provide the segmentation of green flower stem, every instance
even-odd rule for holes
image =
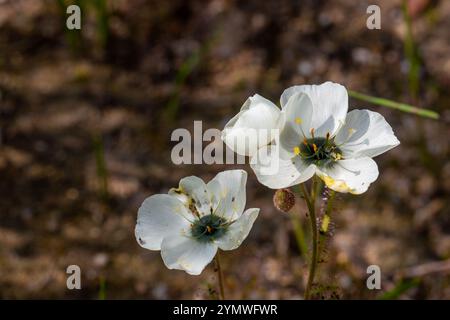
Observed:
[[[215,259],[216,270],[215,270],[218,274],[219,293],[219,300],[223,300],[225,299],[224,290],[224,281],[223,274],[220,262],[220,251],[218,250],[216,254]]]
[[[317,195],[316,186],[316,177],[314,177],[313,183],[311,189],[311,194],[310,196],[304,184],[301,184],[301,190],[303,194],[308,207],[309,212],[309,216],[311,224],[312,244],[312,256],[310,260],[309,272],[307,284],[304,296],[305,300],[309,300],[311,296],[311,290],[315,275],[317,267],[318,247],[318,234],[316,218],[315,205],[316,193]]]

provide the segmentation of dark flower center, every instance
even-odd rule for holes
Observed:
[[[214,240],[221,237],[225,233],[227,228],[229,224],[225,218],[212,214],[203,216],[194,222],[191,226],[191,232],[193,237],[200,241],[204,241],[205,242]]]
[[[333,138],[313,137],[315,138],[306,139],[302,142],[298,150],[301,158],[308,164],[314,164],[320,167],[329,167],[333,165],[336,161],[342,159],[342,152],[336,145]]]

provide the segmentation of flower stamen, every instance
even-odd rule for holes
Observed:
[[[302,160],[308,164],[314,164],[320,167],[326,167],[333,166],[337,161],[342,159],[342,152],[334,142],[334,138],[333,140],[328,133],[326,138],[322,137],[317,137],[308,139],[304,139],[302,144],[298,147],[294,147],[294,153],[301,156]]]
[[[216,215],[206,215],[195,221],[191,227],[191,235],[198,240],[206,242],[215,240],[225,234],[230,223],[225,219]]]

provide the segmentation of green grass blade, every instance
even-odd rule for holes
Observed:
[[[382,106],[387,107],[398,110],[403,112],[415,114],[420,116],[429,118],[434,119],[439,119],[439,114],[436,112],[429,109],[419,108],[411,105],[390,100],[383,98],[371,96],[354,91],[348,89],[348,95],[356,99],[371,103]]]
[[[401,280],[401,281],[397,283],[395,287],[389,291],[385,292],[382,296],[379,297],[379,300],[392,300],[397,299],[404,293],[411,289],[416,287],[420,284],[420,280],[418,279],[411,279],[407,280]]]
[[[98,181],[99,179],[101,197],[105,200],[109,199],[108,188],[108,172],[105,158],[105,154],[103,138],[100,133],[93,136],[93,144],[96,162],[97,175]]]
[[[414,40],[412,30],[412,22],[411,17],[409,13],[407,1],[404,0],[402,4],[402,11],[406,26],[406,33],[404,41],[404,51],[409,65],[408,70],[408,77],[409,89],[411,94],[414,99],[416,99],[419,92],[420,68],[420,58]]]
[[[102,275],[99,279],[99,286],[98,299],[101,300],[105,300],[106,298],[106,280]]]
[[[179,110],[180,98],[180,91],[189,75],[191,74],[200,62],[203,49],[196,50],[193,54],[186,59],[180,67],[176,75],[175,82],[175,86],[171,97],[167,105],[166,110],[166,116],[170,121],[174,120]]]
[[[181,90],[186,82],[188,78],[203,61],[213,45],[215,44],[218,39],[219,35],[219,30],[215,30],[211,36],[196,50],[184,61],[178,70],[175,78],[174,89],[172,93],[171,97],[166,107],[165,114],[165,118],[170,122],[174,121],[178,112],[180,108],[180,94]]]
[[[109,37],[109,14],[107,6],[106,0],[96,0],[91,3],[95,6],[96,12],[97,34],[98,40],[102,49],[106,48]]]

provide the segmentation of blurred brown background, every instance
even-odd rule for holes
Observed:
[[[450,299],[450,223],[449,208],[450,174],[449,150],[450,58],[450,1],[408,0],[409,15],[404,14],[401,1],[260,1],[256,0],[172,1],[115,0],[105,1],[0,0],[0,298],[150,298],[208,298],[208,288],[216,283],[211,265],[198,277],[164,268],[159,252],[144,251],[135,241],[134,230],[137,208],[148,195],[167,192],[182,177],[193,174],[209,181],[218,171],[231,168],[225,165],[173,165],[170,159],[170,133],[176,128],[193,129],[193,120],[203,120],[203,128],[222,128],[250,94],[257,93],[277,102],[283,89],[292,85],[334,81],[360,92],[423,106],[441,113],[440,121],[431,120],[351,99],[351,108],[369,108],[385,115],[402,144],[377,159],[381,177],[361,196],[341,195],[333,215],[336,227],[328,251],[327,263],[320,265],[321,298],[377,299],[384,298]],[[272,205],[272,191],[259,184],[248,165],[240,166],[249,172],[247,207],[260,207],[262,211],[247,241],[237,250],[222,255],[229,298],[295,299],[302,298],[304,278],[307,272],[304,256],[297,248],[288,215],[277,212]],[[83,13],[81,31],[67,31],[65,6],[79,3]],[[366,289],[366,267],[372,263],[382,267],[382,291]],[[82,290],[67,290],[65,268],[72,263],[82,268]],[[381,8],[381,30],[366,29],[367,5],[378,4]],[[307,227],[303,203],[295,208]]]

